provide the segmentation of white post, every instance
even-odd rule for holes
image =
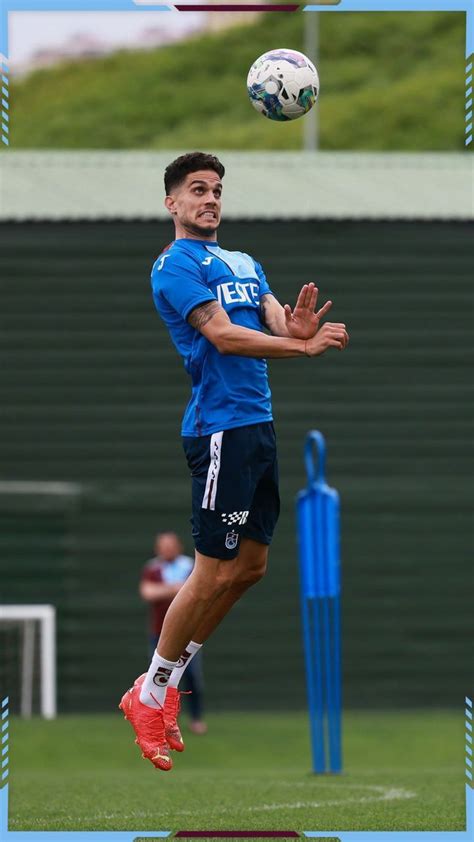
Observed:
[[[318,56],[319,16],[320,12],[303,12],[304,26],[304,52],[315,65],[319,73],[318,62]],[[303,118],[304,146],[304,151],[316,151],[319,146],[319,136],[318,105],[316,104]]]
[[[51,719],[55,718],[57,713],[56,702],[56,646],[55,611],[52,606],[43,606],[43,615],[41,623],[41,672],[42,676],[41,687],[41,711],[44,718]]]
[[[5,622],[18,621],[28,623],[40,622],[40,658],[41,680],[41,713],[43,717],[50,719],[55,718],[57,713],[56,698],[56,614],[54,606],[48,605],[0,605],[0,623]],[[23,711],[23,699],[21,705]]]
[[[31,718],[32,713],[33,691],[34,657],[35,629],[35,620],[25,620],[23,628],[21,671],[21,716],[25,718]]]

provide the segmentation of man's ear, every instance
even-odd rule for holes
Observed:
[[[172,196],[166,196],[165,200],[164,202],[165,206],[170,213],[170,214],[175,215],[176,213],[175,205],[175,201]]]

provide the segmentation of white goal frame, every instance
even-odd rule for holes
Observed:
[[[35,623],[39,623],[40,633],[40,672],[41,676],[40,697],[40,705],[41,715],[47,719],[55,719],[57,714],[56,643],[56,610],[54,606],[45,604],[43,605],[0,605],[0,624],[7,624],[18,623],[23,626],[23,633],[21,667],[21,698],[20,705],[21,715],[27,718],[32,715],[34,657],[35,659]]]

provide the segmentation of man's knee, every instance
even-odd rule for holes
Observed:
[[[197,563],[192,575],[200,581],[198,587],[200,594],[208,600],[221,596],[229,589],[243,591],[260,581],[265,574],[267,565],[268,553],[268,546],[244,538],[237,559],[228,561],[224,560],[212,559],[197,553]]]
[[[260,566],[251,568],[240,572],[234,579],[233,585],[245,589],[259,582],[265,574],[266,570],[266,566]]]
[[[234,560],[228,561],[220,561],[215,580],[215,585],[219,595],[227,591],[232,587],[234,579]]]
[[[221,560],[205,556],[196,552],[196,562],[194,570],[188,580],[191,584],[192,576],[196,592],[207,601],[212,600],[220,596],[228,590],[232,586],[233,573],[232,568],[233,562]]]
[[[245,589],[259,582],[265,574],[267,566],[268,556],[268,546],[252,541],[248,540],[242,543],[241,553],[239,555],[238,563],[233,582],[234,586]]]

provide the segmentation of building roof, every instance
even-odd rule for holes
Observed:
[[[429,153],[263,152],[224,152],[218,154],[226,166],[224,212],[226,219],[320,218],[355,219],[472,219],[474,215],[472,169],[473,156],[468,153]],[[0,155],[0,220],[89,220],[166,218],[167,213],[163,206],[163,172],[166,165],[181,152],[89,151],[16,151],[9,149]]]

